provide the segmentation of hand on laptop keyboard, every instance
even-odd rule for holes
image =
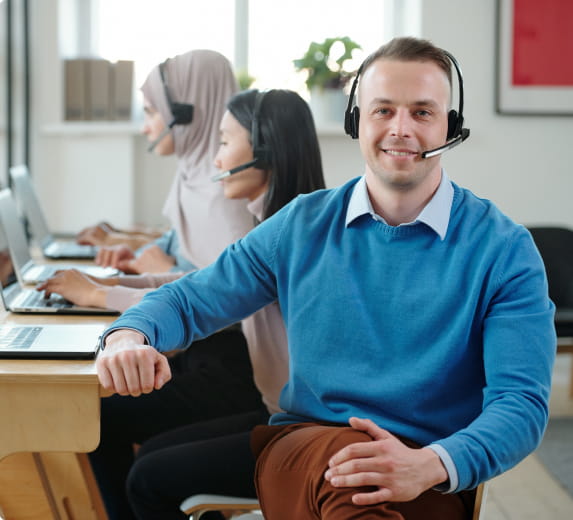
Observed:
[[[55,294],[60,295],[73,304],[84,307],[91,307],[106,308],[106,302],[107,292],[106,287],[96,280],[85,274],[73,269],[58,271],[55,275],[37,286],[36,289],[40,291],[45,291],[47,295]]]

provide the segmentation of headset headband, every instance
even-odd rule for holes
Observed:
[[[167,59],[159,65],[159,70],[161,79],[164,89],[165,96],[169,106],[173,119],[168,126],[170,128],[177,124],[183,125],[191,123],[193,119],[194,105],[187,103],[174,102],[171,97],[169,89],[167,72],[166,69]]]
[[[257,91],[254,103],[252,120],[251,125],[251,140],[253,151],[253,156],[256,161],[256,166],[263,169],[269,161],[269,153],[267,147],[261,143],[260,124],[260,116],[264,97],[265,98],[267,91]]]

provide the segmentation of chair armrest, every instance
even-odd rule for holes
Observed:
[[[261,509],[256,498],[246,498],[231,496],[208,494],[198,494],[189,497],[180,504],[180,510],[186,514],[206,511],[219,510],[232,510],[251,511]]]

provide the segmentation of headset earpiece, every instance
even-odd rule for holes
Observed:
[[[357,139],[359,134],[359,124],[360,114],[358,106],[354,106],[350,111],[346,111],[345,116],[345,132],[354,139]]]
[[[194,105],[190,104],[184,104],[175,102],[171,104],[171,111],[173,116],[174,124],[178,124],[183,125],[191,123],[193,118],[194,110]]]
[[[461,131],[461,127],[463,126],[463,119],[460,118],[456,110],[450,110],[448,114],[448,120],[447,141],[459,135]]]
[[[270,157],[267,148],[263,146],[258,147],[253,149],[253,155],[255,159],[256,157],[256,162],[255,167],[262,169],[268,169],[270,162]]]

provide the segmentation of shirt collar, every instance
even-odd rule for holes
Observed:
[[[263,219],[264,206],[266,195],[266,191],[265,191],[255,199],[247,204],[247,209],[260,223]]]
[[[442,170],[440,185],[432,197],[414,221],[408,223],[400,224],[402,226],[424,223],[436,232],[443,241],[445,237],[449,222],[454,190],[452,184],[447,176],[446,172]],[[383,218],[374,212],[368,193],[364,175],[355,185],[347,210],[346,219],[346,226],[362,215],[369,214],[375,219],[380,221],[385,222]]]

